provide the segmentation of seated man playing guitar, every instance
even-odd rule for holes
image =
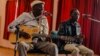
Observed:
[[[30,13],[26,12],[22,13],[21,15],[8,26],[8,30],[9,32],[13,32],[13,34],[17,33],[18,30],[19,32],[19,37],[22,39],[18,39],[19,43],[18,42],[18,47],[17,47],[19,54],[19,56],[27,56],[27,52],[31,47],[32,46],[28,43],[27,43],[29,39],[34,40],[31,42],[35,43],[33,45],[39,49],[44,52],[48,52],[47,53],[51,55],[49,56],[58,56],[58,50],[56,45],[55,44],[48,41],[46,41],[46,38],[48,34],[49,29],[48,26],[48,22],[46,16],[44,14],[44,2],[42,1],[37,0],[35,1],[34,1],[31,3],[32,11],[28,12]],[[35,36],[36,37],[35,34],[36,34],[38,38],[38,34],[40,38],[39,39],[41,40],[37,40],[37,38],[33,38],[31,38]],[[24,30],[25,27],[26,30]],[[43,35],[45,36],[42,36]]]
[[[67,21],[62,23],[59,28],[58,33],[58,35],[61,37],[59,37],[62,43],[65,43],[61,45],[65,46],[63,47],[65,51],[66,50],[72,52],[72,56],[79,56],[79,53],[83,54],[82,55],[82,56],[86,55],[84,56],[93,56],[94,53],[93,50],[92,50],[88,48],[83,45],[82,46],[83,38],[83,37],[81,33],[81,29],[79,23],[76,21],[79,19],[80,15],[79,11],[77,10],[79,9],[75,9],[71,10],[70,14],[71,18]]]

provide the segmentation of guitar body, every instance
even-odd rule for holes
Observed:
[[[33,26],[29,27],[31,26],[20,25],[20,27],[19,25],[20,31],[27,33],[30,37],[31,38],[26,38],[22,36],[19,37],[18,41],[19,41],[32,42],[32,35],[34,34],[38,34],[39,32],[39,27],[36,26],[32,27]],[[10,42],[14,43],[13,42],[15,43],[16,41],[16,34],[14,33],[10,33],[9,38]]]
[[[80,36],[59,36],[59,39],[65,41],[65,43],[69,44],[73,43],[73,42],[78,44],[82,44],[84,37],[83,35],[78,35]]]

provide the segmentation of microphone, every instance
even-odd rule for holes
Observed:
[[[50,12],[46,11],[45,12],[44,10],[43,15],[48,16],[52,16],[52,14]]]
[[[91,15],[89,14],[82,14],[83,17],[91,17]]]
[[[91,20],[92,21],[100,23],[100,20],[95,19],[95,17],[94,17],[89,14],[82,14],[83,17],[89,17],[87,19]]]

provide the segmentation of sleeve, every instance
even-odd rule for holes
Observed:
[[[43,29],[43,33],[48,35],[49,31],[49,29],[47,17],[43,16],[43,23],[44,25]]]
[[[64,23],[61,23],[58,28],[58,35],[60,35],[60,36],[65,34],[64,31],[65,33],[64,27]]]
[[[22,13],[18,18],[11,22],[8,26],[8,31],[11,32],[15,32],[16,30],[16,26],[23,23],[24,20],[26,16],[26,13]]]
[[[82,34],[81,29],[81,27],[79,23],[77,23],[77,29],[76,27],[77,32],[77,36],[78,35]]]

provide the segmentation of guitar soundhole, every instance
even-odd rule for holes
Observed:
[[[23,37],[23,38],[27,39],[31,38],[29,34],[25,32],[20,32],[19,37]]]

